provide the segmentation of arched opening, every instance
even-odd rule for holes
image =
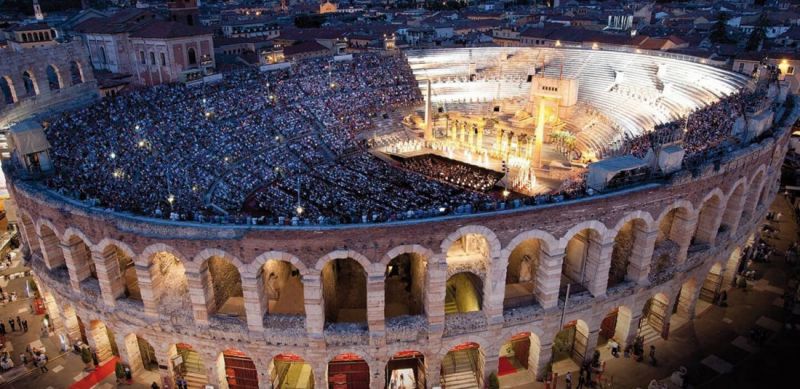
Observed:
[[[93,320],[90,323],[87,335],[88,337],[88,342],[92,347],[97,356],[97,358],[101,365],[113,357],[119,355],[113,332],[102,322],[98,320]]]
[[[467,272],[462,272],[454,275],[449,278],[446,284],[445,307],[445,314],[452,314],[474,312],[482,310],[482,302],[483,284],[481,280],[477,275]]]
[[[731,194],[726,204],[719,230],[721,234],[726,231],[731,231],[733,227],[737,224],[742,214],[745,200],[745,184],[743,183],[737,185]]]
[[[722,275],[723,269],[721,263],[715,263],[711,268],[708,274],[704,280],[700,292],[699,299],[707,303],[712,304],[715,302],[720,292],[721,292],[723,276]]]
[[[411,315],[411,316],[424,314],[426,261],[421,255],[414,253],[404,253],[392,259],[386,267],[385,280],[385,315],[386,319],[402,316]]]
[[[620,306],[608,312],[601,323],[598,339],[598,346],[606,345],[611,341],[613,341],[622,347],[627,341],[630,330],[632,315],[631,310],[624,306]]]
[[[468,266],[474,264],[480,265],[488,264],[488,260],[490,255],[490,247],[486,238],[480,234],[473,234],[469,233],[463,235],[450,245],[447,251],[446,261],[449,267],[455,266]]]
[[[760,208],[760,207],[764,206],[767,199],[767,195],[770,186],[768,182],[765,180],[758,197],[758,202],[757,200],[756,208]]]
[[[608,281],[608,288],[613,287],[626,281],[628,277],[628,269],[635,245],[642,243],[639,241],[641,233],[647,229],[645,221],[641,219],[635,219],[625,223],[619,230],[615,236],[610,265]]]
[[[367,279],[365,270],[356,260],[349,258],[338,258],[328,262],[322,269],[322,284],[326,323],[367,323]]]
[[[668,316],[669,300],[667,296],[662,293],[658,293],[647,301],[643,310],[639,330],[639,336],[643,338],[645,343],[649,343],[654,340],[660,337],[666,338],[666,332],[668,327],[666,325],[666,317]]]
[[[100,46],[99,50],[100,54],[100,58],[101,64],[105,65],[107,63],[107,59],[106,52],[104,46]]]
[[[593,279],[594,271],[590,267],[589,259],[590,255],[598,255],[601,236],[597,231],[592,229],[584,229],[576,234],[568,241],[563,262],[561,276],[560,296],[566,296],[567,289],[567,285],[571,285],[569,286],[571,296],[584,293],[589,293],[589,289]]]
[[[440,378],[442,387],[471,388],[483,388],[484,366],[484,354],[480,347],[477,343],[464,343],[451,349],[442,360]]]
[[[188,51],[188,64],[191,65],[197,65],[197,60],[196,53],[194,48],[189,48]]]
[[[680,248],[679,243],[682,232],[680,229],[683,224],[675,219],[681,219],[685,220],[689,218],[690,212],[687,208],[680,207],[672,209],[663,216],[659,222],[659,228],[653,253],[650,274],[650,279],[666,273],[668,269],[673,267]]]
[[[57,68],[53,65],[48,65],[46,69],[47,79],[48,79],[48,83],[50,90],[60,90],[63,86],[62,80]]]
[[[208,378],[206,372],[206,368],[199,354],[193,349],[191,345],[182,343],[178,343],[170,347],[169,353],[174,377],[182,377],[187,381],[189,388],[204,388],[208,383]]]
[[[241,320],[245,320],[245,312],[242,283],[240,274],[237,268],[231,263],[223,257],[213,256],[206,261],[204,266],[201,270],[201,278],[206,294],[208,312],[210,316],[216,316],[237,318]]]
[[[154,372],[158,372],[159,368],[159,364],[153,347],[147,340],[134,334],[131,334],[135,341],[134,350],[138,350],[140,357],[131,362],[138,364],[141,360],[141,368],[148,371]],[[137,371],[137,369],[132,369],[133,371]]]
[[[87,244],[79,236],[72,235],[67,242],[65,249],[70,253],[73,268],[70,273],[71,281],[79,286],[82,291],[88,292],[93,295],[98,296],[100,291],[99,286],[99,281],[97,275],[96,266],[91,257],[91,252]]]
[[[225,349],[218,358],[218,370],[221,374],[220,383],[226,383],[228,389],[258,389],[258,373],[255,365],[251,358],[247,357],[244,352],[236,349]]]
[[[192,304],[189,296],[188,287],[188,281],[186,277],[184,265],[178,257],[169,252],[157,252],[152,256],[149,269],[154,297],[154,300],[160,312],[170,317],[178,317],[191,320],[192,314]]]
[[[716,224],[722,210],[722,201],[720,197],[716,195],[714,195],[703,203],[697,220],[695,232],[692,239],[692,244],[697,245],[704,245],[711,244],[716,236],[719,227]]]
[[[280,317],[284,319],[289,315],[301,317],[305,315],[304,302],[304,289],[301,275],[298,269],[289,262],[278,260],[267,260],[256,277],[262,296],[261,300],[262,310],[265,314],[265,321],[269,321],[271,316]]]
[[[20,231],[20,235],[24,234],[25,241],[26,241],[32,254],[36,256],[41,256],[42,254],[41,247],[39,243],[34,224],[30,217],[23,213],[20,218],[22,227]]]
[[[277,355],[271,360],[272,366],[270,377],[273,388],[305,388],[314,389],[314,384],[313,370],[310,364],[305,362],[302,358],[294,354],[287,353]]]
[[[536,378],[539,360],[540,346],[538,337],[529,332],[524,332],[513,336],[502,346],[499,353],[498,368],[498,376],[501,387],[514,386],[512,383],[532,383]]]
[[[743,215],[740,221],[740,225],[748,222],[755,212],[762,187],[765,183],[764,175],[763,171],[758,171],[758,172],[749,183],[749,190],[743,211]]]
[[[60,246],[60,243],[58,238],[53,231],[48,225],[43,224],[40,228],[40,238],[41,248],[45,262],[51,271],[66,270],[66,263],[64,255],[64,252]]]
[[[83,74],[81,66],[77,61],[70,61],[70,76],[72,85],[76,85],[84,82]]]
[[[539,265],[540,255],[542,248],[542,241],[538,239],[529,239],[522,242],[513,250],[509,256],[506,274],[506,279],[505,292],[503,304],[503,309],[512,309],[536,304],[535,291],[535,283],[537,270]]]
[[[552,348],[553,352],[553,356],[552,360],[553,366],[553,371],[573,371],[577,370],[587,356],[585,354],[587,350],[589,331],[588,326],[583,320],[575,320],[564,325],[554,339]]]
[[[726,289],[734,283],[736,275],[741,271],[744,264],[742,260],[743,257],[741,249],[737,247],[732,251],[724,268],[723,275],[722,284],[722,288]]]
[[[39,90],[32,72],[26,71],[22,73],[22,78],[26,96],[33,96],[39,94]]]
[[[408,350],[399,352],[393,355],[386,365],[385,384],[386,388],[426,389],[426,367],[423,354],[417,351]]]
[[[133,259],[117,246],[112,244],[105,247],[102,253],[106,263],[110,266],[116,266],[116,271],[110,272],[112,287],[112,292],[117,299],[128,299],[136,301],[142,301],[138,280]]]
[[[369,366],[365,360],[358,355],[350,353],[345,353],[334,357],[328,364],[328,369],[327,376],[329,389],[345,388],[350,389],[369,389],[370,385],[370,373]]]
[[[4,104],[12,104],[16,102],[17,98],[13,84],[12,80],[7,76],[2,76],[0,79],[0,93],[2,93],[3,100]]]
[[[680,322],[687,321],[693,317],[696,308],[693,301],[697,290],[696,282],[694,278],[690,278],[683,283],[676,299],[671,320],[671,328],[676,328],[673,324],[676,320]]]

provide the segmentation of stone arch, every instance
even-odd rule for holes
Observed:
[[[87,292],[91,295],[98,297],[100,296],[100,288],[96,265],[92,257],[91,248],[93,243],[80,231],[70,226],[64,233],[62,239],[62,245],[71,282],[74,290],[78,291]]]
[[[743,214],[741,221],[741,223],[747,222],[754,214],[758,204],[758,198],[766,181],[766,168],[764,165],[760,165],[748,183],[748,189],[747,198],[745,202]]]
[[[27,97],[38,95],[40,94],[39,86],[36,80],[36,76],[32,70],[24,70],[21,75],[23,84],[25,91],[25,96],[29,96]]]
[[[12,80],[10,76],[5,75],[0,78],[0,94],[2,95],[4,104],[12,104],[18,101],[17,93]]]
[[[69,62],[70,70],[70,77],[71,85],[75,85],[83,83],[85,79],[83,72],[83,68],[80,62],[74,60]]]
[[[722,290],[723,286],[723,280],[725,267],[724,263],[717,261],[710,266],[702,282],[699,297],[702,300],[710,304],[714,304]]]
[[[720,226],[720,232],[727,231],[732,234],[736,231],[744,210],[744,204],[746,200],[746,189],[747,184],[746,180],[743,176],[733,184],[731,191],[728,195],[723,215]]]
[[[257,274],[262,268],[265,263],[271,260],[277,260],[287,262],[299,270],[301,275],[305,275],[309,274],[310,270],[303,261],[293,254],[281,251],[268,251],[259,255],[250,263],[246,267],[245,273],[250,274]]]
[[[92,348],[101,364],[115,356],[120,355],[114,334],[111,328],[102,321],[96,319],[90,321],[87,330],[87,338],[90,348]]]
[[[248,274],[255,274],[259,305],[264,315],[305,315],[305,303],[303,277],[308,271],[304,264],[295,256],[280,252],[270,252],[260,255],[253,263],[249,264]],[[298,264],[303,268],[297,268]]]
[[[503,305],[504,310],[540,303],[546,299],[546,292],[545,277],[539,273],[539,269],[547,267],[541,265],[544,258],[549,258],[552,253],[562,249],[559,241],[547,232],[539,230],[530,230],[517,235],[501,253],[498,265],[506,268],[505,277],[505,291]]]
[[[217,371],[219,375],[218,379],[221,388],[238,389],[259,389],[258,373],[254,361],[244,351],[233,348],[227,348],[220,352],[217,357]]]
[[[605,293],[607,270],[603,269],[604,263],[609,260],[605,257],[610,254],[603,249],[607,244],[608,234],[605,226],[597,221],[587,221],[572,227],[561,240],[565,248],[561,274],[560,294],[566,294],[567,284],[571,284],[571,294],[589,293],[593,296],[598,296]]]
[[[60,242],[62,240],[63,234],[61,230],[51,221],[47,219],[38,219],[35,223],[36,230],[37,234],[41,235],[42,234],[41,230],[42,226],[47,226],[51,232],[53,232]]]
[[[345,322],[367,323],[367,293],[368,271],[370,263],[367,258],[353,251],[340,250],[328,254],[319,260],[316,267],[320,272],[322,292],[322,304],[326,323],[340,323]]]
[[[20,235],[24,237],[24,241],[28,244],[29,248],[34,255],[42,256],[41,246],[36,232],[36,228],[33,219],[27,211],[20,209],[19,213],[20,215],[20,223],[19,227]]]
[[[613,246],[610,258],[608,282],[608,287],[612,287],[624,281],[632,281],[641,279],[641,275],[649,266],[650,259],[649,254],[652,241],[647,238],[656,229],[655,222],[649,213],[641,211],[636,211],[625,215],[609,233],[614,236],[613,241]]]
[[[37,223],[35,229],[37,230],[38,240],[45,263],[50,270],[53,270],[66,267],[66,261],[64,251],[61,246],[61,235],[51,221],[40,219]]]
[[[58,90],[63,88],[65,84],[64,83],[60,72],[57,66],[53,64],[48,64],[45,69],[47,77],[49,89],[52,90]]]
[[[179,365],[167,364],[172,372],[172,376],[175,377],[179,375],[185,377],[201,387],[203,387],[208,384],[208,372],[206,364],[202,355],[189,344],[185,343],[173,343],[168,346],[167,356],[171,359],[177,356],[182,356],[183,363]]]
[[[632,311],[627,305],[620,305],[615,307],[605,315],[600,323],[600,328],[598,338],[598,346],[606,343],[613,339],[618,345],[625,345],[633,332],[635,334],[636,329],[630,327],[633,325],[632,320],[633,316]]]
[[[659,337],[666,338],[666,332],[668,329],[669,320],[671,312],[671,308],[669,297],[666,292],[660,291],[656,293],[646,302],[642,312],[642,319],[640,322],[639,335],[647,338]]]
[[[246,268],[239,259],[223,250],[210,248],[202,251],[195,256],[193,262],[199,265],[199,274],[200,282],[204,292],[206,307],[209,315],[235,317],[244,321],[246,317],[243,283],[240,269]]]
[[[500,381],[501,387],[504,387],[504,376],[514,374],[525,372],[531,381],[535,380],[539,378],[540,372],[541,341],[535,333],[529,332],[520,332],[509,337],[505,337],[506,341],[500,347],[498,359],[498,365],[497,374]]]
[[[409,315],[424,315],[426,302],[426,283],[428,263],[433,256],[433,252],[419,245],[402,245],[391,249],[381,260],[379,264],[384,266],[385,271],[384,278],[384,317],[388,319],[400,316]]]
[[[149,300],[153,302],[153,305],[146,304],[144,309],[152,315],[164,314],[168,316],[186,319],[193,314],[185,308],[192,306],[188,288],[187,268],[192,264],[177,250],[172,247],[162,243],[147,246],[136,260],[136,265],[148,269],[150,287],[141,291],[150,293],[152,297],[143,296],[145,301]]]
[[[487,227],[475,225],[468,225],[460,228],[448,236],[440,245],[441,253],[447,255],[454,244],[466,235],[479,235],[485,240],[488,250],[486,254],[490,259],[499,257],[501,249],[501,245],[495,233]]]
[[[384,387],[391,388],[424,388],[428,387],[427,376],[427,361],[423,352],[412,349],[404,349],[399,351],[391,351],[387,354],[391,356],[386,363],[385,372],[385,380]]]
[[[724,203],[725,195],[718,187],[708,193],[698,207],[697,220],[695,224],[695,229],[692,240],[693,244],[713,244],[718,232],[719,225],[724,209]]]
[[[187,63],[192,66],[194,66],[198,64],[198,62],[196,52],[194,48],[190,47],[187,51],[187,59],[188,57]]]
[[[693,231],[691,229],[694,225],[695,214],[694,209],[691,203],[685,200],[679,200],[664,209],[661,213],[656,221],[658,228],[649,274],[651,278],[662,274],[681,260],[680,256],[685,255],[685,251],[690,243]]]
[[[117,299],[128,299],[136,301],[142,301],[142,297],[134,261],[136,256],[132,249],[126,244],[115,239],[104,238],[101,242],[96,245],[93,250],[100,263],[100,268],[105,270],[110,295],[108,298],[110,303]]]
[[[136,376],[144,371],[158,371],[158,367],[159,363],[156,352],[152,345],[147,339],[137,332],[132,332],[124,337],[122,346],[125,354],[125,358],[134,376]]]
[[[675,314],[691,319],[694,315],[695,305],[698,292],[698,283],[695,277],[688,277],[681,285],[676,301]]]
[[[485,348],[479,343],[471,339],[470,341],[461,343],[447,348],[443,348],[444,354],[441,359],[440,374],[440,380],[444,388],[449,380],[454,381],[459,381],[467,385],[463,387],[471,387],[480,388],[484,386],[485,356]],[[467,364],[455,362],[459,360],[465,360],[470,362]],[[474,382],[470,379],[474,376]]]
[[[587,353],[592,346],[589,343],[589,336],[590,332],[587,322],[581,319],[575,319],[564,324],[562,328],[556,329],[558,330],[553,338],[552,350],[553,349],[552,363],[567,359],[572,359],[575,363],[580,364],[588,357]]]

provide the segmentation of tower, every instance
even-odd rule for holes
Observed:
[[[168,2],[168,7],[171,20],[193,26],[198,25],[200,21],[199,15],[198,0],[177,0]]]
[[[40,4],[38,0],[33,0],[33,5],[35,17],[37,21],[43,21],[44,19]]]

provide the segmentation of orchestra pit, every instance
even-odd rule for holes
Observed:
[[[650,343],[692,319],[729,285],[775,193],[795,111],[782,80],[764,66],[750,79],[698,58],[659,53],[556,48],[460,48],[365,53],[299,61],[282,66],[224,72],[220,82],[198,85],[172,84],[134,90],[59,113],[43,110],[10,124],[11,159],[3,163],[18,217],[25,254],[63,345],[83,342],[97,350],[101,361],[116,355],[138,375],[187,378],[190,387],[249,388],[478,388],[497,375],[502,385],[523,385],[574,367],[612,339],[624,347],[639,337]]]

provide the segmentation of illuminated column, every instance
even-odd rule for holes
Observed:
[[[483,139],[484,127],[479,127],[478,130],[476,145],[479,151],[480,150],[484,150],[483,143]]]
[[[425,110],[425,122],[424,137],[425,141],[433,139],[432,126],[433,126],[432,119],[432,91],[431,82],[429,78],[427,81],[426,101]]]
[[[467,143],[470,148],[473,146],[474,136],[474,127],[470,127],[469,129],[468,127],[467,142]]]
[[[537,125],[535,133],[535,141],[534,154],[533,161],[536,168],[541,168],[542,164],[541,157],[543,142],[544,133],[545,107],[544,100],[541,98],[538,113]]]

